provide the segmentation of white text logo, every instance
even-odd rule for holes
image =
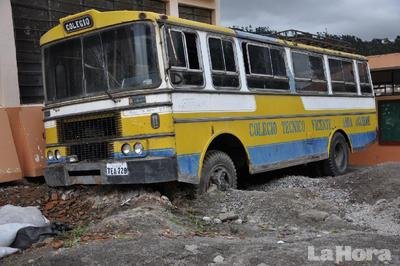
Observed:
[[[328,261],[334,261],[338,263],[345,261],[354,261],[358,262],[371,261],[375,258],[382,262],[388,262],[392,260],[391,254],[390,250],[386,249],[375,249],[371,248],[365,249],[358,249],[360,248],[354,249],[349,246],[338,246],[334,249],[323,249],[318,253],[313,246],[308,246],[308,261],[322,261],[320,262]]]

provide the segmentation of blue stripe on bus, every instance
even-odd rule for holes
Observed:
[[[123,159],[138,158],[142,158],[147,156],[156,157],[173,157],[175,154],[175,150],[173,149],[157,149],[145,151],[140,155],[138,155],[133,152],[132,152],[128,155],[127,156],[122,154],[121,152],[117,153],[114,153],[114,158],[117,159]]]
[[[351,133],[350,138],[352,145],[353,149],[361,149],[367,146],[375,141],[377,137],[377,134],[374,130],[373,132],[369,132],[356,134],[352,134]]]
[[[197,177],[198,175],[200,156],[200,154],[190,154],[188,155],[180,155],[177,157],[178,161],[179,174],[185,176],[193,177]]]
[[[294,160],[302,157],[309,156],[315,156],[323,154],[327,152],[328,138],[318,138],[314,139],[311,139],[271,144],[252,147],[248,147],[248,151],[250,156],[250,162],[255,166],[274,164],[286,161]]]
[[[317,156],[327,153],[328,142],[328,138],[317,138],[315,139],[311,139],[280,143],[271,144],[251,147],[248,147],[248,151],[250,156],[250,162],[255,166],[259,166],[278,163],[297,159],[302,157],[311,156]],[[200,154],[177,155],[179,173],[180,175],[196,177],[198,173],[200,160]],[[159,157],[171,157],[175,156],[175,150],[173,149],[146,150],[142,155],[135,155],[125,156],[121,153],[115,153],[113,158],[118,159],[141,158],[146,156]],[[354,149],[359,149],[367,146],[376,140],[376,132],[368,132],[366,133],[352,134],[349,136]]]
[[[328,138],[318,138],[316,139],[300,140],[291,142],[271,144],[252,147],[248,147],[248,151],[250,156],[250,161],[253,165],[258,166],[280,163],[281,162],[289,161],[304,157],[321,155],[327,153],[328,149]],[[350,139],[353,149],[360,149],[367,146],[376,140],[376,132],[365,132],[367,133],[350,134]]]
[[[62,157],[60,160],[54,159],[51,160],[47,159],[47,163],[50,165],[51,164],[66,163],[66,157]]]
[[[160,149],[156,150],[151,150],[149,151],[149,155],[155,157],[172,157],[176,154],[174,149]]]

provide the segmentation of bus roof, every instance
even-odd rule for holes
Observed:
[[[255,34],[238,31],[228,28],[194,21],[171,16],[164,15],[152,12],[138,11],[126,11],[128,10],[102,12],[92,9],[59,19],[60,24],[52,28],[41,37],[40,41],[40,45],[45,45],[58,40],[71,37],[95,30],[129,22],[145,20],[157,22],[163,22],[219,33],[251,40],[265,42],[278,45],[305,50],[318,53],[329,54],[334,56],[351,58],[361,60],[368,60],[364,56],[312,46],[303,44]]]
[[[88,32],[112,26],[129,22],[145,20],[149,21],[160,22],[164,21],[166,22],[194,28],[226,34],[233,36],[235,36],[235,31],[228,28],[179,18],[151,12],[137,11],[129,11],[125,10],[117,11],[110,11],[102,12],[92,9],[59,19],[60,24],[52,28],[41,37],[40,41],[40,45],[44,45],[55,41]],[[83,26],[79,27],[80,22],[82,25],[82,19],[88,18],[89,16],[91,24],[90,26],[83,22]],[[68,24],[72,22],[73,26],[78,25],[78,30],[67,30]]]

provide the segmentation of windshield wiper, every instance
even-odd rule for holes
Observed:
[[[104,68],[102,68],[90,65],[86,63],[83,65],[88,68],[96,70],[100,70],[104,72],[107,72],[108,76],[112,78],[117,84],[119,82]],[[108,88],[105,91],[106,95],[115,103],[117,103],[117,101],[110,91],[109,86],[108,84]]]
[[[114,97],[109,90],[108,88],[105,92],[114,103],[117,103],[117,101]]]

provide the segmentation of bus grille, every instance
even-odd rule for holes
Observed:
[[[118,113],[104,113],[106,114],[101,114],[82,116],[62,119],[58,121],[57,126],[58,132],[58,136],[61,143],[78,143],[82,141],[86,141],[101,140],[119,137],[120,135],[120,121]]]
[[[98,160],[107,159],[111,157],[112,145],[106,142],[101,142],[97,143],[77,144],[69,146],[69,154],[71,155],[75,155],[77,156],[79,161],[94,161]]]
[[[76,155],[79,161],[92,161],[108,159],[112,157],[113,147],[112,140],[121,136],[121,124],[119,112],[111,112],[107,113],[91,114],[72,117],[62,118],[57,121],[57,131],[59,143],[67,146],[67,155]]]

